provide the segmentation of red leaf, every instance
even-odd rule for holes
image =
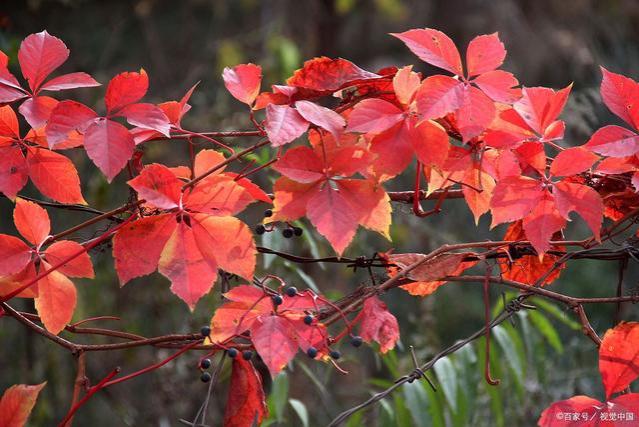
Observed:
[[[416,95],[416,101],[417,111],[426,119],[440,118],[454,111],[460,107],[462,102],[462,84],[457,80],[447,76],[435,75],[427,78],[423,81],[421,86]]]
[[[21,104],[19,108],[19,111],[32,128],[39,128],[45,125],[51,114],[51,113],[58,103],[58,101],[50,97],[44,96],[37,96],[28,99]]]
[[[135,146],[132,136],[126,127],[117,122],[101,118],[92,124],[86,131],[84,145],[88,155],[91,159],[106,176],[109,183],[113,179],[124,167],[133,154]]]
[[[23,237],[34,245],[40,245],[49,235],[51,227],[49,217],[47,211],[35,203],[17,197],[13,216],[14,222],[17,229]]]
[[[351,241],[355,233],[358,226],[358,219],[349,202],[342,193],[333,189],[328,185],[326,185],[309,198],[307,209],[307,217],[317,229],[329,242],[338,255],[342,254]]]
[[[519,83],[512,73],[501,70],[495,70],[477,76],[473,81],[488,97],[497,102],[512,104],[521,98],[522,92],[520,88],[515,88]]]
[[[348,126],[347,130],[350,132],[373,133],[379,133],[385,131],[404,119],[404,112],[389,102],[379,99],[366,99],[356,104],[348,118]]]
[[[639,417],[639,394],[631,393],[619,396],[603,403],[587,396],[579,395],[563,401],[555,402],[543,412],[538,422],[539,427],[622,427],[634,425]]]
[[[556,205],[558,210],[563,217],[568,218],[568,214],[573,211],[577,212],[586,222],[593,233],[598,242],[600,239],[600,230],[603,217],[604,206],[601,196],[593,188],[583,185],[566,181],[562,181],[554,185],[553,193],[555,197]]]
[[[80,255],[58,267],[57,271],[69,277],[88,278],[94,278],[94,272],[91,260],[87,252],[85,251]],[[56,265],[83,250],[83,246],[76,242],[65,240],[61,240],[53,243],[46,249],[45,254],[48,263],[52,265]]]
[[[467,171],[464,181],[465,184],[462,188],[465,200],[474,217],[477,226],[480,218],[480,217],[490,209],[490,203],[495,185],[495,181],[490,175],[480,168],[480,164],[473,161],[473,167]]]
[[[21,384],[12,386],[5,391],[0,402],[0,426],[5,427],[23,427],[26,423],[33,408],[40,392],[47,382],[36,385],[25,385]]]
[[[545,132],[546,128],[552,124],[557,118],[563,109],[570,93],[572,86],[571,84],[565,88],[556,92],[552,89],[541,87],[524,88],[522,98],[512,106],[530,127],[536,132],[542,136]]]
[[[459,76],[463,74],[460,54],[452,40],[446,35],[440,31],[434,29],[426,28],[424,29],[415,29],[400,33],[391,33],[391,35],[403,41],[412,52],[422,60],[430,64],[448,71]]]
[[[24,187],[28,179],[28,170],[25,158],[21,150],[18,146],[8,146],[4,147],[0,147],[0,191],[10,199],[14,199],[19,191]]]
[[[495,117],[496,113],[496,109],[492,100],[485,95],[481,90],[469,85],[463,85],[460,94],[460,104],[459,109],[455,112],[456,124],[465,142],[481,134],[488,127]]]
[[[46,30],[39,33],[29,35],[22,42],[18,54],[18,58],[23,75],[27,80],[32,91],[36,92],[46,77],[66,61],[69,55],[69,51],[63,42],[56,37],[49,35]]]
[[[294,221],[305,215],[307,206],[309,200],[317,191],[319,184],[315,183],[307,184],[298,183],[285,177],[281,177],[275,183],[273,187],[274,195],[275,196],[273,201],[274,209],[273,208],[274,215],[269,219],[276,220]]]
[[[284,317],[274,315],[269,316],[261,316],[257,318],[250,328],[251,338],[256,350],[268,368],[273,378],[282,370],[295,355],[298,348],[298,344],[290,321]]]
[[[131,125],[147,129],[155,130],[168,137],[170,137],[170,121],[163,111],[158,107],[152,104],[144,103],[128,104],[118,111],[117,116],[124,116]]]
[[[73,73],[66,74],[54,78],[42,85],[41,90],[45,90],[54,91],[78,88],[87,87],[95,87],[101,85],[88,74],[83,72],[75,72]]]
[[[58,271],[53,271],[38,281],[38,296],[35,300],[35,306],[40,317],[46,329],[53,334],[57,335],[71,321],[76,304],[77,294],[74,284],[64,275]],[[51,269],[50,265],[43,262],[42,265],[45,271]]]
[[[639,375],[639,371],[637,367],[639,363],[639,322],[623,322],[606,332],[601,343],[599,353],[599,368],[603,382],[607,400],[613,394],[621,391],[628,387],[630,383],[636,379]]]
[[[140,198],[144,199],[149,203],[160,209],[171,209],[176,208],[181,205],[181,199],[182,193],[181,191],[182,183],[166,166],[159,164],[152,164],[145,167],[140,174],[133,179],[128,181],[129,185],[138,192]]]
[[[396,343],[399,339],[399,328],[397,320],[388,310],[386,304],[377,297],[373,296],[365,300],[361,313],[360,335],[364,341],[368,342],[375,341],[379,343],[381,352],[385,353],[394,348]]]
[[[635,128],[639,123],[637,115],[637,110],[639,106],[636,102],[639,97],[639,84],[633,80],[620,74],[613,73],[602,67],[601,68],[603,77],[600,90],[603,101],[608,108],[616,115]]]
[[[225,86],[236,99],[248,105],[252,105],[260,90],[262,75],[262,70],[260,66],[249,63],[250,64],[241,64],[232,68],[226,67],[222,74]]]
[[[0,296],[6,296],[22,287],[26,284],[31,282],[36,276],[36,272],[34,263],[29,262],[26,267],[17,273],[0,277]],[[16,297],[27,298],[33,298],[38,296],[37,284],[21,291]]]
[[[361,80],[371,79],[381,77],[376,74],[363,70],[352,63],[344,59],[332,59],[325,57],[320,57],[306,61],[301,69],[296,70],[292,77],[287,80],[286,85],[304,88],[320,92],[331,91],[335,91]]]
[[[304,119],[317,126],[328,131],[337,139],[338,139],[346,123],[343,117],[333,110],[323,107],[309,101],[298,101],[294,104],[298,112]]]
[[[489,35],[481,35],[476,37],[469,43],[466,54],[466,64],[468,77],[472,77],[481,74],[495,70],[501,66],[506,56],[506,51],[502,42],[500,41],[497,32]]]
[[[225,409],[223,427],[249,427],[260,424],[264,417],[268,415],[268,411],[265,399],[265,395],[260,377],[251,363],[237,356],[233,361],[233,368],[231,374],[228,397]]]
[[[111,115],[126,106],[137,102],[145,95],[148,89],[148,77],[144,69],[141,69],[140,72],[124,72],[117,75],[109,82],[105,97],[105,103],[108,111]]]
[[[130,223],[118,230],[113,239],[113,254],[116,269],[121,287],[133,278],[149,274],[156,270],[163,249],[177,225],[174,214],[163,214],[162,215],[145,217]]]
[[[398,70],[393,79],[393,89],[398,101],[407,107],[412,101],[416,92],[421,84],[421,80],[419,74],[412,71],[412,66],[406,66],[399,70]]]
[[[494,189],[490,205],[493,218],[491,226],[492,227],[505,222],[510,222],[524,217],[530,213],[537,205],[543,194],[540,182],[534,179],[522,176],[511,176],[498,181]]]
[[[309,123],[301,116],[297,110],[287,105],[275,105],[271,104],[266,107],[266,122],[265,129],[272,145],[276,147],[287,144],[302,135],[308,129]]]
[[[283,156],[274,164],[273,169],[285,176],[300,183],[311,183],[321,180],[325,175],[323,170],[324,166],[322,161],[309,146],[301,146],[287,150]]]
[[[234,215],[240,212],[249,204],[255,201],[248,190],[231,177],[224,174],[217,174],[208,177],[197,184],[185,198],[184,205],[193,211],[207,213],[215,215]]]
[[[73,163],[66,157],[62,155],[46,149],[36,148],[30,147],[27,152],[27,162],[29,175],[31,179],[40,192],[46,196],[61,203],[75,204],[87,204],[81,193],[80,180],[77,171]]]
[[[243,178],[237,179],[238,174],[231,172],[227,172],[224,174],[231,178],[239,185],[244,188],[251,197],[255,200],[261,201],[265,203],[272,204],[272,201],[268,194],[257,185],[252,182],[247,178]]]
[[[51,113],[45,131],[49,147],[53,149],[68,139],[73,135],[79,132],[84,133],[89,126],[98,116],[92,109],[80,103],[73,101],[63,101],[58,103]]]
[[[8,235],[0,234],[0,276],[5,276],[20,272],[31,261],[31,254],[30,249],[23,241],[16,237]]]
[[[214,259],[205,259],[197,246],[193,230],[183,222],[179,222],[162,251],[158,265],[158,271],[171,281],[171,290],[193,310],[198,300],[210,291],[217,277],[217,270]]]
[[[16,138],[20,138],[19,126],[17,117],[14,111],[10,105],[0,106],[0,137]]]
[[[564,228],[566,223],[565,218],[561,216],[555,205],[555,199],[548,191],[544,191],[531,212],[524,217],[523,224],[524,230],[532,245],[541,257],[550,247],[549,242],[554,234]]]
[[[536,284],[540,278],[548,272],[559,258],[559,256],[546,253],[541,261],[538,256],[525,255],[520,258],[515,258],[512,263],[509,259],[499,263],[502,274],[505,279],[512,280],[532,285]],[[506,231],[503,240],[508,241],[528,240],[524,231],[522,221],[516,221],[511,224]],[[551,283],[558,278],[561,272],[565,267],[564,263],[558,268],[554,269],[544,280],[539,286],[543,286]],[[564,250],[561,246],[556,248],[560,250]]]
[[[582,147],[573,147],[562,151],[556,156],[550,167],[550,173],[555,176],[569,176],[576,175],[590,169],[595,162],[600,158],[591,152]]]
[[[431,155],[437,156],[440,152],[435,145],[433,152],[430,150],[427,144],[431,142],[437,144],[437,139],[429,139],[423,138],[420,131],[412,129],[413,125],[409,119],[385,131],[378,134],[373,137],[370,143],[370,152],[376,155],[372,165],[366,173],[366,176],[373,176],[377,182],[384,182],[398,175],[405,170],[413,158],[414,151],[421,160],[420,156]],[[425,122],[419,127],[426,125],[423,130],[426,134],[429,130],[428,127],[430,122]],[[446,134],[446,150],[448,150],[448,138]]]
[[[206,260],[215,260],[213,265],[226,271],[244,278],[250,282],[253,278],[257,253],[252,233],[247,225],[235,217],[212,216],[203,214],[197,214],[192,216],[193,233],[198,247]]]
[[[602,155],[614,157],[624,157],[636,154],[639,150],[639,135],[630,130],[614,125],[609,125],[598,129],[584,146],[597,153]]]

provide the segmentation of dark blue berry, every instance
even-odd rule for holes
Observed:
[[[283,299],[281,295],[276,295],[272,297],[273,304],[274,303],[277,307],[277,305],[281,305],[283,303]]]
[[[264,211],[264,217],[271,217],[273,215],[273,211],[270,209],[268,209]]]
[[[308,357],[313,358],[314,358],[317,356],[318,352],[318,350],[314,347],[309,347],[306,352]]]
[[[202,360],[201,359],[200,366],[202,369],[206,369],[210,368],[211,364],[211,360],[207,358]]]
[[[261,235],[265,233],[266,229],[264,225],[260,224],[256,226],[255,226],[254,230],[256,234]]]
[[[234,358],[238,355],[238,350],[234,348],[231,348],[227,350],[227,352],[228,356],[233,359]]]
[[[253,356],[253,352],[249,350],[245,350],[242,355],[243,359],[248,361],[249,359],[250,361]]]
[[[208,326],[203,326],[200,331],[202,336],[205,337],[209,337],[209,336],[211,333],[211,328]]]
[[[291,286],[286,289],[286,295],[290,297],[293,297],[297,295],[297,288],[293,286]]]
[[[351,340],[351,345],[354,347],[359,347],[361,346],[363,341],[361,336],[353,336]]]
[[[296,236],[302,236],[303,232],[303,229],[299,227],[294,227],[293,229],[295,237]]]
[[[283,230],[282,233],[285,238],[292,238],[294,233],[292,229],[288,228],[287,228]]]
[[[309,314],[304,317],[304,323],[307,325],[311,325],[313,321],[313,316]]]
[[[207,383],[212,379],[211,374],[207,372],[203,372],[200,378],[202,382]]]
[[[332,359],[336,360],[340,358],[341,357],[341,353],[340,352],[336,350],[331,350],[329,354]]]

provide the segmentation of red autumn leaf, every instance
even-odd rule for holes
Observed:
[[[348,125],[348,131],[366,133],[370,132],[375,133],[383,132],[404,119],[404,112],[394,105],[389,102],[379,99],[372,98],[363,100],[356,105],[349,116]]]
[[[636,154],[639,150],[639,135],[632,131],[619,126],[609,125],[598,129],[584,146],[599,154],[612,157],[624,157]]]
[[[0,102],[10,102],[26,98],[28,99],[20,106],[19,111],[32,127],[40,127],[45,123],[51,110],[57,102],[51,98],[39,96],[40,91],[45,90],[53,91],[76,88],[99,86],[98,82],[85,73],[73,73],[60,76],[45,82],[46,78],[61,65],[65,62],[69,55],[69,51],[61,40],[43,31],[39,33],[32,34],[24,39],[18,52],[18,58],[23,75],[28,82],[30,90],[23,89],[15,77],[8,71],[6,62],[0,65]]]
[[[45,129],[48,144],[51,149],[54,149],[72,137],[78,134],[83,134],[93,121],[98,117],[97,113],[88,107],[80,103],[73,101],[66,100],[57,104],[52,112]]]
[[[17,197],[13,215],[14,223],[19,233],[28,241],[34,245],[40,245],[49,235],[51,227],[50,220],[46,210],[37,204]]]
[[[45,257],[48,263],[52,265],[57,265],[77,253],[81,252],[83,248],[79,243],[73,241],[63,240],[52,243],[45,251]],[[88,278],[94,278],[94,272],[91,260],[87,252],[84,252],[80,255],[58,267],[57,271],[69,277]]]
[[[604,205],[601,196],[593,188],[577,183],[569,182],[565,180],[554,185],[554,193],[557,209],[563,217],[568,218],[568,214],[573,211],[577,212],[585,221],[593,233],[596,239],[600,240],[600,230],[603,217]]]
[[[56,270],[39,280],[37,284],[38,290],[38,295],[35,299],[35,306],[39,316],[46,329],[50,332],[56,335],[63,330],[66,325],[71,321],[76,304],[77,294],[74,284],[63,274]],[[41,265],[41,271],[46,271],[51,269],[51,265],[43,261]]]
[[[353,84],[362,80],[379,78],[381,76],[361,69],[351,62],[344,59],[332,59],[325,57],[318,57],[304,63],[303,68],[296,70],[292,77],[287,80],[287,85],[297,87],[308,89],[319,92],[332,92]]]
[[[523,220],[523,226],[525,233],[532,245],[537,251],[541,257],[550,247],[550,240],[553,235],[565,227],[566,219],[561,215],[556,206],[554,197],[545,189],[541,194],[531,212],[526,215]]]
[[[28,385],[20,384],[12,386],[5,391],[0,402],[0,426],[5,427],[23,427],[26,423],[37,400],[39,393],[46,384],[46,382],[36,385]]]
[[[411,104],[414,98],[415,94],[421,83],[420,75],[412,71],[412,66],[409,65],[402,68],[397,71],[393,79],[392,84],[397,100],[403,105],[407,106]]]
[[[607,399],[613,394],[621,391],[627,388],[631,382],[635,380],[639,375],[639,323],[635,322],[622,322],[613,328],[608,330],[604,336],[599,351],[599,368],[602,378]]]
[[[154,130],[167,137],[170,137],[170,132],[171,124],[167,116],[161,108],[152,104],[146,103],[134,103],[126,106],[118,111],[117,116],[122,116],[126,118],[128,123],[134,126],[145,129]]]
[[[373,296],[365,300],[361,313],[360,335],[364,341],[369,342],[375,341],[379,343],[381,352],[385,353],[394,348],[396,343],[399,339],[399,328],[397,320],[388,310],[386,304],[377,297]]]
[[[190,227],[183,222],[179,222],[163,249],[158,264],[158,271],[171,281],[171,291],[183,300],[193,310],[198,300],[210,291],[217,277],[217,266],[214,258],[205,259],[196,242],[194,232]]]
[[[512,103],[520,97],[519,89],[512,89],[519,83],[511,73],[495,69],[503,63],[506,52],[497,34],[478,36],[470,42],[466,55],[467,73],[463,72],[460,54],[452,40],[441,31],[426,28],[410,30],[399,34],[391,34],[404,42],[411,51],[424,61],[455,74],[458,79],[454,79],[444,76],[433,76],[425,79],[417,95],[417,110],[428,119],[441,117],[453,111],[457,129],[465,142],[479,135],[491,124],[497,110],[492,101]]]
[[[156,270],[163,249],[176,226],[173,214],[163,214],[161,215],[145,217],[127,224],[116,233],[113,239],[113,253],[116,269],[121,287],[133,278],[149,274]]]
[[[10,199],[15,199],[17,194],[26,184],[28,180],[28,168],[23,153],[19,147],[9,145],[7,146],[0,146],[0,191]]]
[[[491,210],[493,218],[491,228],[501,223],[514,221],[522,218],[529,214],[536,206],[542,194],[541,189],[541,183],[537,180],[523,176],[513,176],[498,181],[493,193],[491,204]]]
[[[473,162],[472,168],[468,169],[463,182],[466,184],[462,188],[465,200],[475,219],[475,224],[478,225],[481,216],[490,210],[490,203],[496,183],[492,176],[483,170],[478,162]]]
[[[46,149],[29,147],[26,159],[29,175],[34,184],[42,194],[62,203],[68,203],[87,204],[81,193],[80,182],[77,170],[71,161],[67,157]]]
[[[302,101],[304,100],[295,102],[295,107],[300,115],[309,122],[321,128],[326,130],[332,134],[334,138],[339,139],[345,125],[346,124],[344,118],[334,111],[309,101]]]
[[[544,410],[538,422],[539,427],[620,427],[633,425],[639,417],[639,393],[630,393],[602,403],[595,399],[584,395],[575,396],[569,399],[553,403],[550,407]]]
[[[23,285],[32,281],[36,276],[36,270],[33,263],[28,263],[26,267],[17,273],[4,276],[0,274],[0,296],[6,296],[23,287]],[[37,284],[21,291],[16,297],[25,298],[34,298],[38,296],[37,288]],[[0,240],[2,240],[2,235],[0,235]]]
[[[298,349],[298,344],[293,326],[286,317],[275,315],[261,315],[252,324],[250,329],[251,335],[251,340],[254,345],[256,350],[268,368],[272,377],[275,377],[294,357]]]
[[[266,404],[265,395],[260,376],[250,362],[243,359],[237,356],[233,361],[227,401],[224,416],[223,427],[249,427],[260,424],[264,417],[268,416],[268,410]]]
[[[122,170],[133,154],[135,146],[132,136],[128,129],[121,124],[111,120],[100,118],[87,128],[84,138],[84,146],[88,155],[91,159],[106,176],[109,183]]]
[[[31,252],[29,247],[21,240],[13,236],[2,234],[0,234],[0,276],[5,276],[20,272],[25,267],[28,265],[31,259]]]
[[[238,100],[248,105],[252,105],[260,90],[262,75],[262,70],[260,66],[249,63],[250,64],[241,64],[232,68],[226,67],[222,74],[225,86],[230,93]]]
[[[172,209],[180,206],[182,194],[181,189],[182,185],[180,181],[169,169],[162,165],[158,164],[152,164],[145,167],[142,173],[127,183],[136,190],[141,198],[161,209]]]
[[[555,125],[553,126],[564,107],[570,93],[572,85],[569,86],[556,92],[552,89],[541,87],[524,88],[522,92],[522,98],[513,105],[514,110],[519,114],[529,127],[539,135],[546,136],[550,127],[551,130]]]
[[[536,284],[540,278],[546,274],[549,270],[553,269],[552,273],[548,275],[540,285],[543,286],[551,283],[557,279],[565,267],[564,263],[558,268],[554,268],[556,262],[560,256],[549,254],[545,254],[541,261],[538,256],[526,255],[519,257],[515,257],[512,261],[509,259],[502,261],[499,264],[502,275],[505,279],[516,281],[532,285]],[[522,221],[516,221],[509,225],[503,239],[505,241],[511,241],[528,240],[524,231]],[[560,250],[564,250],[561,246],[556,248]]]
[[[117,75],[109,82],[105,97],[105,104],[109,113],[114,114],[124,107],[137,102],[146,94],[149,85],[148,76],[144,69],[141,69],[140,72],[124,72]]]
[[[276,162],[274,169],[285,175],[275,183],[274,215],[268,221],[291,221],[306,215],[320,233],[327,238],[337,253],[341,254],[351,241],[359,224],[387,236],[390,219],[390,206],[388,196],[383,189],[368,181],[353,179],[340,179],[349,176],[366,167],[370,162],[366,155],[365,147],[358,144],[347,144],[339,145],[325,136],[318,141],[313,139],[315,143],[313,149],[299,147],[287,151],[281,160],[282,168]],[[299,180],[297,184],[288,179]]]
[[[606,106],[616,115],[622,119],[627,123],[637,129],[639,125],[639,106],[636,102],[639,95],[639,84],[632,79],[609,71],[605,68],[601,67],[603,77],[600,89],[602,99]]]
[[[555,176],[567,176],[576,175],[590,169],[595,162],[599,159],[597,155],[594,154],[582,147],[573,147],[562,151],[557,155],[551,165],[550,173]]]
[[[272,145],[276,147],[286,144],[301,136],[308,128],[309,122],[302,117],[297,110],[287,105],[277,105],[271,104],[266,107],[266,122],[265,129]]]

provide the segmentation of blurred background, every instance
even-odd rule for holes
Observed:
[[[418,71],[434,73],[388,33],[423,27],[437,28],[448,34],[462,50],[475,35],[498,31],[509,53],[504,69],[514,72],[523,85],[562,88],[574,81],[572,97],[563,117],[569,125],[565,145],[582,144],[599,125],[615,121],[599,100],[600,65],[634,78],[639,77],[639,2],[632,0],[531,1],[503,0],[242,0],[122,1],[70,0],[5,0],[0,3],[0,49],[9,55],[15,68],[17,49],[24,36],[44,29],[65,41],[72,54],[60,71],[87,71],[103,84],[119,72],[146,68],[151,82],[148,100],[155,102],[180,98],[195,82],[201,82],[191,101],[193,107],[182,123],[188,129],[202,131],[251,128],[246,112],[224,89],[220,75],[223,67],[251,61],[264,67],[264,86],[281,83],[307,59],[320,55],[348,58],[370,72],[389,65],[415,64]],[[540,309],[516,316],[514,324],[506,323],[494,332],[493,375],[503,380],[498,387],[486,386],[482,376],[483,341],[478,341],[438,363],[431,376],[439,387],[435,394],[424,382],[405,386],[382,403],[352,418],[347,425],[404,426],[456,425],[461,426],[535,425],[541,411],[552,402],[582,393],[603,399],[595,349],[563,307],[536,301]],[[332,367],[300,356],[273,382],[265,380],[269,391],[270,425],[288,426],[325,425],[338,413],[362,401],[413,369],[408,346],[413,345],[420,360],[426,360],[447,346],[479,329],[484,323],[480,287],[470,284],[448,284],[426,299],[411,297],[397,288],[383,297],[400,321],[401,342],[397,349],[384,357],[366,346],[357,349],[342,345],[344,376]],[[220,298],[217,289],[202,300],[193,313],[169,291],[169,282],[157,274],[138,279],[119,290],[109,249],[92,253],[98,279],[76,282],[80,296],[74,320],[103,315],[120,315],[121,321],[103,321],[98,324],[148,336],[196,331],[208,321]],[[199,381],[198,354],[194,352],[157,371],[98,393],[76,416],[77,426],[178,426],[180,419],[192,420],[206,396],[207,386]],[[0,320],[0,391],[12,384],[48,382],[31,418],[31,425],[54,425],[67,412],[75,374],[74,359],[66,352],[7,318]],[[414,219],[408,206],[394,205],[392,243],[362,230],[345,255],[354,257],[395,248],[396,252],[426,252],[442,244],[502,237],[503,227],[489,232],[489,217],[474,226],[471,214],[462,202],[450,201],[441,215],[424,219]],[[259,256],[259,273],[277,273],[299,288],[313,287],[332,297],[342,296],[367,279],[366,275],[330,265],[297,266],[272,257]],[[617,264],[576,260],[554,286],[571,295],[606,296],[615,293]],[[129,196],[123,175],[110,187],[81,151],[68,153],[81,171],[84,195],[91,206],[105,210],[121,205]],[[88,375],[94,382],[119,365],[127,374],[169,356],[170,350],[142,348],[88,355]],[[267,233],[259,244],[305,256],[330,255],[331,251],[324,240],[302,222],[304,237],[285,241],[279,232]],[[148,144],[145,159],[173,165],[185,164],[189,153],[183,141]],[[210,401],[207,424],[221,425],[229,372],[225,368]],[[49,209],[54,229],[60,231],[89,218],[85,215]],[[612,326],[613,307],[590,308],[591,323],[599,334]],[[64,92],[68,96],[102,109],[103,88]],[[13,204],[0,197],[0,232],[15,234],[10,215]],[[390,190],[410,190],[415,172],[410,170],[387,185]],[[251,226],[259,222],[264,206],[254,206],[242,216]],[[568,228],[568,238],[587,237],[587,231],[579,219]],[[109,224],[74,235],[78,241],[87,240]],[[625,282],[629,289],[636,285],[636,272],[632,264]],[[624,307],[624,319],[637,320],[636,307]],[[67,336],[79,342],[108,342],[95,337]],[[263,174],[254,179],[268,188],[274,176]],[[493,289],[495,311],[502,308],[500,292]],[[31,301],[17,301],[17,308],[34,311]],[[267,149],[255,156],[264,162],[272,153]],[[23,194],[41,197],[32,187]]]

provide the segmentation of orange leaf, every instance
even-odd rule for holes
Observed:
[[[30,414],[35,404],[39,394],[42,389],[46,384],[46,382],[36,385],[14,385],[5,391],[0,402],[0,426],[5,427],[21,427],[25,425]]]
[[[64,275],[58,271],[54,271],[49,274],[38,281],[38,295],[35,299],[35,306],[40,317],[46,329],[50,332],[57,335],[72,319],[76,304],[77,294],[74,284]],[[49,264],[43,262],[42,265],[45,271],[52,268]]]
[[[51,226],[48,214],[46,210],[35,203],[25,200],[21,198],[17,198],[13,216],[15,225],[18,230],[23,237],[34,245],[38,245],[44,241],[49,235]]]
[[[639,376],[639,322],[622,322],[613,328],[608,330],[604,336],[599,351],[599,369],[602,377],[607,399],[613,394],[624,390],[633,381]]]

